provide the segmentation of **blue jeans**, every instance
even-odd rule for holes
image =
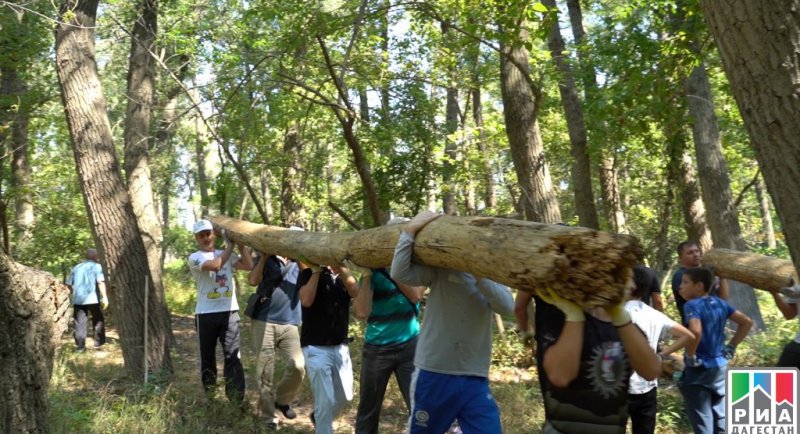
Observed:
[[[679,388],[685,400],[686,412],[695,434],[725,434],[725,381],[727,368],[724,366],[716,368],[706,368],[702,367],[696,368],[686,367],[683,377],[679,384]]]
[[[417,337],[399,344],[385,345],[377,345],[365,344],[362,355],[360,394],[356,420],[356,434],[378,434],[379,420],[387,386],[391,376],[394,372],[400,391],[407,406],[410,411],[410,388],[411,380],[414,369],[414,359]]]

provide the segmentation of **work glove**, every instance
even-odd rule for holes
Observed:
[[[348,259],[344,259],[343,262],[345,266],[351,271],[360,273],[362,277],[370,276],[372,274],[372,270],[368,268],[357,265]]]
[[[585,322],[585,315],[583,309],[577,304],[558,295],[554,292],[548,289],[538,291],[538,295],[543,301],[556,307],[564,313],[567,321],[570,322]]]
[[[782,294],[787,297],[794,298],[800,298],[800,286],[796,282],[793,286],[781,288],[779,291]]]
[[[728,360],[730,360],[735,356],[736,348],[736,347],[730,344],[729,344],[724,347],[723,352],[724,357]]]
[[[696,355],[692,355],[694,356],[686,356],[686,365],[693,368],[697,368],[702,366],[702,360],[698,359]]]
[[[103,310],[107,309],[109,303],[107,297],[102,297],[100,303]]]
[[[318,273],[322,270],[321,269],[320,265],[312,263],[312,262],[308,260],[305,256],[301,255],[300,257],[299,255],[299,260],[305,264],[311,269],[313,273]]]
[[[625,326],[632,322],[631,318],[629,314],[624,308],[625,302],[624,300],[616,305],[605,308],[610,316],[613,324],[617,328]]]

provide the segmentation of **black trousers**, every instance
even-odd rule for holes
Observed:
[[[106,338],[104,324],[104,314],[100,304],[96,303],[97,304],[76,305],[73,306],[74,311],[73,316],[75,329],[74,334],[75,343],[78,350],[84,350],[87,333],[87,328],[88,314],[91,313],[94,333],[94,343],[95,347],[105,344]]]
[[[216,383],[217,376],[216,357],[216,350],[217,340],[222,345],[224,360],[223,374],[225,379],[225,388],[226,396],[232,401],[239,402],[243,400],[245,389],[245,377],[240,352],[239,315],[237,311],[221,312],[196,315],[196,326],[199,338],[201,365],[201,381],[206,391],[211,391]]]
[[[784,348],[780,356],[777,366],[780,367],[795,367],[800,368],[800,344],[794,341],[790,341]]]
[[[632,430],[633,434],[653,434],[655,430],[657,405],[657,388],[654,388],[643,394],[628,394],[628,409],[632,424]]]

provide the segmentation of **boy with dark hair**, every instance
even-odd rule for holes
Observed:
[[[680,287],[680,293],[687,301],[683,308],[689,330],[695,335],[695,339],[687,346],[686,357],[686,366],[679,388],[685,400],[687,415],[695,434],[714,433],[725,433],[725,378],[728,361],[734,356],[736,347],[746,336],[753,324],[752,320],[741,312],[732,308],[727,302],[708,293],[714,277],[708,268],[692,268],[684,270]],[[728,319],[737,324],[737,330],[728,344],[724,346],[725,334],[725,324]]]
[[[694,339],[694,335],[687,329],[666,316],[644,302],[643,298],[650,290],[653,270],[643,265],[637,265],[634,269],[633,285],[629,300],[625,303],[625,310],[629,313],[634,324],[645,333],[650,348],[656,351],[660,338],[668,333],[675,338],[675,342],[668,346],[664,347],[658,355],[663,359],[679,349],[683,348]],[[632,434],[653,434],[655,430],[657,403],[657,379],[647,380],[634,372],[631,376],[628,391],[628,410],[632,425]]]
[[[680,266],[673,275],[672,280],[672,289],[677,309],[681,318],[681,322],[685,325],[686,319],[683,307],[687,301],[680,293],[679,289],[681,285],[683,273],[688,269],[700,267],[702,259],[702,252],[698,243],[692,240],[687,240],[680,243],[677,247],[678,259]],[[714,278],[712,273],[712,286],[705,287],[710,289],[710,294],[719,297],[720,299],[727,300],[729,296],[729,289],[726,279],[721,279],[717,282],[714,282]]]

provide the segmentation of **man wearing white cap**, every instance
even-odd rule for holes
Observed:
[[[195,312],[196,316],[196,329],[198,333],[200,349],[202,384],[207,392],[212,391],[216,382],[217,373],[216,362],[216,340],[222,343],[224,358],[225,395],[232,401],[239,403],[243,401],[245,386],[244,370],[241,362],[238,306],[233,275],[233,269],[249,271],[252,267],[252,260],[249,252],[243,244],[237,243],[241,257],[234,255],[232,242],[223,234],[225,241],[225,250],[214,249],[216,234],[210,221],[203,219],[194,223],[193,230],[199,249],[188,257],[189,267],[198,287],[198,294]]]

